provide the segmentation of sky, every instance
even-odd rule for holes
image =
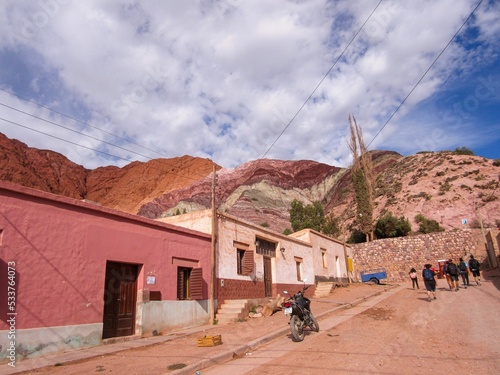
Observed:
[[[355,116],[369,150],[392,150],[407,156],[422,151],[440,151],[466,147],[476,154],[496,160],[500,155],[500,0],[435,0],[431,1],[347,0],[197,0],[140,1],[2,0],[0,10],[0,132],[35,148],[52,150],[89,169],[110,165],[123,166],[131,162],[188,155],[209,159],[228,169],[261,158],[288,160],[311,160],[345,168],[351,164],[349,116]]]

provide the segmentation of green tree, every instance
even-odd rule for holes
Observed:
[[[379,219],[376,224],[375,229],[375,233],[378,238],[389,238],[406,236],[411,230],[411,226],[408,220],[403,216],[399,218],[393,217],[392,213],[388,212]]]
[[[340,218],[338,218],[332,215],[330,215],[326,217],[325,222],[322,229],[322,233],[332,237],[339,237],[341,233],[340,220]]]
[[[441,227],[438,222],[432,219],[428,219],[423,216],[422,214],[419,214],[415,216],[415,220],[419,225],[419,232],[426,234],[428,233],[439,232],[444,231],[444,228]]]
[[[307,228],[309,228],[321,232],[325,224],[325,220],[324,211],[323,207],[319,201],[315,202],[304,207],[303,203],[295,199],[291,203],[290,217],[290,221],[292,228],[294,232]]]
[[[367,238],[366,234],[359,230],[360,229],[355,229],[351,234],[351,235],[347,242],[350,243],[362,243],[367,242]]]
[[[357,209],[356,221],[358,225],[359,230],[366,234],[366,238],[369,242],[374,236],[374,231],[373,210],[374,206],[373,189],[374,183],[372,159],[364,143],[361,129],[354,116],[349,115],[349,119],[351,134],[351,138],[349,144],[353,158],[353,163],[351,169],[351,173],[353,185],[355,192],[355,197]]]

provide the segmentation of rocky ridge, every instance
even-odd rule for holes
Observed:
[[[214,165],[210,160],[186,156],[169,159],[155,159],[148,162],[133,162],[122,168],[111,166],[89,170],[50,150],[38,150],[0,133],[0,179],[37,189],[77,199],[84,199],[118,210],[151,218],[210,208],[212,197],[212,172]],[[499,165],[492,160],[477,156],[459,155],[452,152],[428,152],[404,157],[392,151],[372,151],[376,181],[374,218],[388,211],[397,216],[404,216],[410,220],[415,231],[418,227],[413,218],[419,213],[437,221],[447,230],[473,226],[482,221],[485,226],[499,225],[500,211]],[[215,165],[217,180],[215,194],[218,209],[279,232],[289,227],[289,212],[291,200],[298,199],[306,204],[321,201],[327,213],[341,218],[346,231],[355,218],[354,193],[349,170],[308,160],[294,161],[260,159],[248,162],[234,169],[225,169]],[[462,219],[467,219],[467,224],[462,224]]]

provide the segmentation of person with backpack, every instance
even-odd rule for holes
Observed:
[[[447,266],[447,274],[450,276],[452,288],[456,291],[460,290],[459,289],[458,279],[458,275],[459,271],[458,272],[458,267],[454,264],[452,259],[449,259]]]
[[[437,300],[436,295],[436,286],[435,273],[431,268],[431,264],[425,264],[422,273],[422,275],[427,293],[429,302],[432,301],[432,297]]]
[[[416,285],[417,289],[419,289],[419,288],[417,275],[417,271],[412,267],[409,272],[410,278],[412,281],[412,286],[414,290]]]
[[[459,261],[458,266],[459,270],[462,280],[465,290],[469,285],[469,272],[467,263],[462,259],[464,258],[460,258]]]
[[[469,267],[476,283],[477,286],[481,285],[480,278],[480,272],[479,267],[480,269],[480,264],[478,260],[473,257],[475,256],[471,255],[470,256]]]
[[[448,285],[450,289],[452,289],[451,278],[449,274],[447,273],[447,269],[448,261],[446,261],[444,265],[442,270],[443,274],[446,279]]]

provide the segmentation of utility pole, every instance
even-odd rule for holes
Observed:
[[[212,206],[211,239],[211,257],[210,280],[210,301],[209,305],[210,315],[210,321],[213,325],[215,318],[215,261],[216,237],[217,229],[216,231],[217,221],[217,214],[215,198],[216,184],[216,169],[214,161],[213,164],[212,197]]]

